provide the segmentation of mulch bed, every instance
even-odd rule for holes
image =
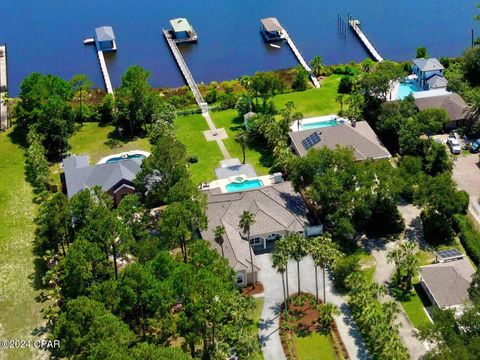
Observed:
[[[257,280],[256,285],[254,289],[253,285],[249,285],[243,288],[242,289],[242,294],[246,296],[247,295],[251,295],[260,294],[264,292],[264,288],[262,283],[258,281]]]
[[[291,296],[289,300],[289,309],[288,330],[283,326],[287,321],[284,310],[284,304],[281,305],[280,324],[280,335],[283,348],[287,359],[297,360],[299,359],[295,349],[295,334],[319,331],[316,321],[319,314],[314,296],[306,293],[302,293]],[[349,359],[348,353],[338,331],[336,324],[335,322],[332,326],[328,337],[333,348],[337,359]],[[305,297],[305,301],[301,304],[295,304],[295,299],[299,296]]]

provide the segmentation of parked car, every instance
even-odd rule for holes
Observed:
[[[470,150],[472,153],[476,153],[480,151],[480,139],[478,139],[474,141],[470,144]]]
[[[447,144],[452,154],[460,154],[461,152],[461,148],[460,144],[456,138],[455,136],[449,136],[447,142]]]

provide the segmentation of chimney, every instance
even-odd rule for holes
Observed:
[[[352,119],[351,122],[352,127],[356,127],[356,120],[354,119]]]

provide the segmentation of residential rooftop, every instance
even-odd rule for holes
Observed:
[[[413,95],[415,104],[419,110],[430,109],[430,108],[443,109],[447,112],[449,116],[451,121],[461,120],[465,118],[468,105],[464,100],[459,94],[455,93],[445,92],[447,93],[440,93],[439,95],[429,96],[418,96],[415,92]]]
[[[363,160],[370,158],[376,160],[390,158],[391,155],[370,126],[366,121],[360,121],[353,124],[347,124],[292,132],[288,133],[292,141],[292,146],[299,156],[304,156],[310,148],[319,148],[326,147],[331,149],[335,149],[339,146],[353,149],[354,157],[358,160]]]
[[[420,70],[424,72],[429,71],[443,70],[445,69],[443,65],[435,58],[427,58],[429,59],[421,58],[416,58],[418,59],[413,59],[412,61]]]
[[[276,17],[271,17],[269,18],[265,18],[261,19],[261,22],[264,28],[267,32],[279,32],[283,30],[283,28],[280,24]]]

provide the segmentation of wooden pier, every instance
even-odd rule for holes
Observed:
[[[7,50],[6,45],[1,45],[0,48],[0,130],[6,130],[8,127],[8,112],[7,105],[5,101],[7,97],[7,88],[8,90],[7,81]]]
[[[114,94],[113,88],[111,82],[104,56],[103,51],[97,48],[97,54],[101,69],[103,78],[104,80],[106,90],[108,94]]]
[[[287,42],[298,61],[306,71],[308,71],[310,75],[310,78],[315,88],[319,88],[320,86],[318,80],[314,75],[311,68],[310,67],[304,59],[292,39],[284,28],[282,32],[283,33],[283,37]]]
[[[382,62],[384,60],[383,58],[378,52],[363,32],[360,27],[360,21],[357,19],[349,19],[349,21],[348,22],[351,28],[371,55],[374,60],[378,62]]]
[[[181,53],[176,43],[172,37],[172,35],[170,31],[163,29],[163,33],[168,44],[173,54],[179,68],[180,68],[181,72],[192,92],[198,105],[201,109],[203,114],[204,113],[208,112],[208,105],[203,98],[193,77],[187,66]]]

